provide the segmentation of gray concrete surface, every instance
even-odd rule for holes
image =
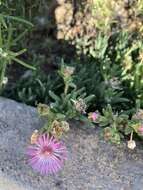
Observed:
[[[143,144],[139,143],[139,146],[133,151],[128,150],[125,143],[119,146],[107,144],[100,136],[100,131],[97,129],[86,129],[82,126],[79,127],[77,123],[72,124],[71,131],[65,136],[64,140],[67,145],[69,152],[68,159],[62,171],[54,176],[41,176],[33,172],[31,168],[27,164],[27,160],[25,154],[25,150],[29,142],[30,136],[33,130],[42,126],[42,122],[39,118],[35,108],[24,105],[8,99],[0,98],[0,190],[143,190]]]

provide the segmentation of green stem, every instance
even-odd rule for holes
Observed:
[[[130,137],[130,141],[132,141],[133,137],[133,132],[132,130]]]
[[[3,82],[6,70],[6,61],[2,60],[3,61],[0,75],[0,94],[2,92],[3,84]]]
[[[69,84],[66,80],[65,82],[65,86],[64,91],[65,97],[67,95],[69,87]]]

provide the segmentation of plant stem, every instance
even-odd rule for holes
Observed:
[[[0,76],[0,94],[2,92],[3,82],[6,70],[6,61],[2,60],[4,62],[0,64],[3,66],[1,67]]]
[[[133,132],[132,130],[130,137],[130,141],[132,141],[133,137]]]
[[[65,85],[64,94],[67,95],[69,86],[67,82],[65,82]]]

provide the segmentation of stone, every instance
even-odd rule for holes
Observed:
[[[133,150],[128,150],[125,142],[122,144],[117,146],[106,142],[100,137],[101,130],[97,128],[87,128],[76,122],[71,122],[71,129],[63,139],[67,146],[69,152],[68,154],[68,158],[63,169],[54,176],[41,176],[33,171],[27,163],[27,159],[25,153],[26,148],[30,142],[30,137],[33,131],[41,127],[44,122],[39,117],[36,109],[14,101],[3,98],[0,98],[0,190],[141,190],[143,186],[143,150],[141,142],[137,142],[137,147]]]

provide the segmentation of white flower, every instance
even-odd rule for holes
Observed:
[[[75,100],[71,99],[71,100],[74,104],[76,110],[82,113],[85,113],[85,111],[87,107],[86,103],[85,102],[82,98],[77,99],[79,100]]]
[[[136,142],[133,140],[129,140],[127,144],[128,148],[132,150],[134,150],[136,146]]]
[[[2,83],[4,85],[6,85],[8,82],[8,78],[6,77],[4,77]]]

